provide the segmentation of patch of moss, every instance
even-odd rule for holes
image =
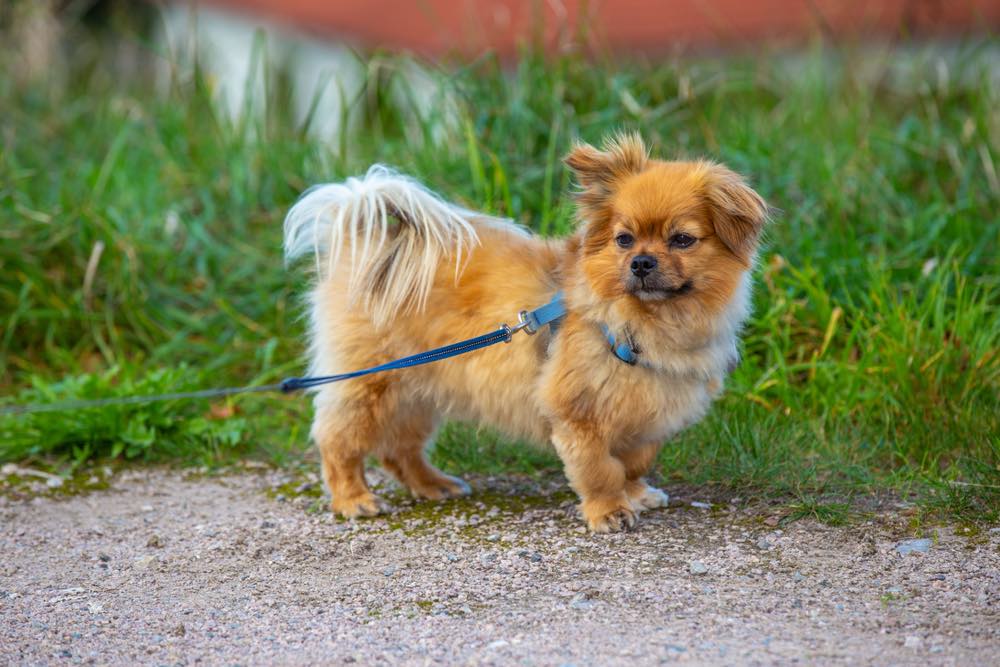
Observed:
[[[54,467],[40,466],[34,468],[47,476],[26,473],[28,468],[20,467],[17,471],[0,477],[0,495],[17,500],[26,500],[38,497],[58,498],[78,496],[110,488],[110,480],[117,471],[108,465],[78,467],[67,473],[60,473]],[[59,485],[53,485],[48,481],[58,478]]]

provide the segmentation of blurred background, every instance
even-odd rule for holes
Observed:
[[[559,160],[576,138],[593,142],[618,129],[639,130],[660,156],[711,156],[746,174],[778,212],[760,263],[755,315],[747,330],[744,361],[711,416],[664,450],[659,473],[668,479],[792,495],[803,506],[887,488],[953,512],[995,518],[1000,499],[1000,329],[999,294],[1000,2],[981,0],[679,0],[675,2],[514,0],[129,2],[109,0],[5,0],[0,15],[0,403],[137,394],[277,380],[303,370],[302,294],[308,272],[281,263],[281,220],[300,192],[313,183],[342,179],[380,160],[416,175],[451,200],[516,219],[542,234],[565,235],[575,227],[570,180]],[[0,461],[26,461],[63,470],[109,460],[196,462],[215,466],[249,456],[289,465],[309,459],[307,399],[253,396],[211,404],[172,403],[0,419]],[[448,470],[545,474],[559,469],[553,457],[467,425],[451,424],[440,437],[433,457]]]

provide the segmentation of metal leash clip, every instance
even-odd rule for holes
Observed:
[[[537,322],[532,313],[526,310],[521,310],[518,314],[519,323],[512,327],[506,324],[501,325],[507,334],[505,342],[509,343],[515,333],[523,330],[529,335],[533,335],[538,331]]]

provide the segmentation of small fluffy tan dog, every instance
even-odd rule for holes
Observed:
[[[535,336],[516,334],[511,342],[426,366],[378,374],[327,386],[317,393],[312,437],[318,445],[334,511],[348,517],[378,514],[381,504],[365,482],[364,460],[371,453],[417,497],[436,499],[468,493],[468,485],[431,467],[423,452],[443,418],[488,424],[512,436],[555,446],[590,530],[604,532],[631,528],[640,511],[665,505],[667,495],[643,481],[664,441],[703,417],[738,355],[738,335],[749,309],[750,273],[768,211],[764,201],[734,171],[707,161],[679,162],[652,160],[639,136],[625,135],[611,138],[601,150],[578,144],[565,160],[579,181],[579,229],[568,239],[540,239],[509,221],[448,204],[415,181],[376,165],[362,178],[313,187],[291,210],[285,222],[286,257],[315,255],[319,275],[312,293],[311,373],[330,374],[363,368],[485,333],[563,292],[567,313],[556,327],[545,327]],[[611,341],[627,341],[636,363],[625,363],[614,351]]]

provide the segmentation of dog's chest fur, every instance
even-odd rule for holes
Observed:
[[[613,449],[662,442],[703,417],[721,387],[727,360],[735,346],[735,340],[721,340],[696,352],[686,351],[675,356],[660,351],[655,355],[640,355],[640,364],[633,366],[624,363],[613,354],[602,334],[590,322],[572,321],[557,335],[551,354],[539,377],[539,398],[551,420],[572,423],[575,429],[593,433],[596,438],[611,442]]]

